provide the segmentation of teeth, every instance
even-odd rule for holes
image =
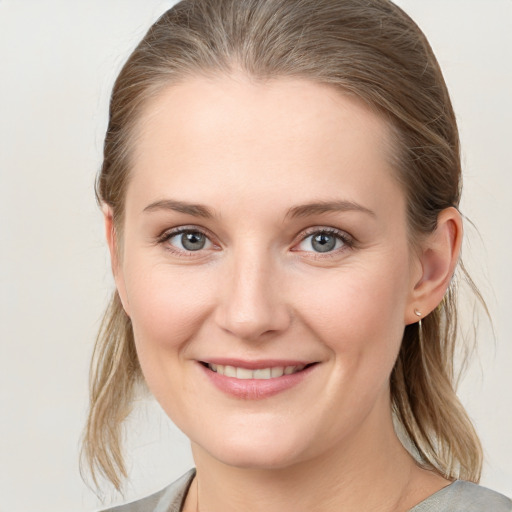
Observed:
[[[236,377],[239,379],[249,379],[253,378],[253,371],[252,371],[248,369],[240,368],[236,368]]]
[[[270,379],[271,377],[271,368],[266,368],[264,369],[257,369],[252,372],[255,379]]]
[[[224,375],[228,377],[236,377],[237,375],[237,370],[235,367],[227,365],[227,366],[224,367]]]
[[[284,373],[284,368],[282,367],[275,367],[271,368],[271,376],[272,378],[281,377]]]
[[[225,365],[208,364],[209,369],[219,374],[243,380],[250,379],[254,379],[265,380],[280,377],[284,375],[290,375],[304,369],[305,365],[293,366],[264,368],[252,370],[251,369],[236,367],[228,365],[224,366]]]

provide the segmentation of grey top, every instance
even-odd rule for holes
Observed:
[[[499,493],[469,482],[457,480],[412,508],[409,512],[512,512],[512,501]],[[192,469],[172,484],[158,492],[150,496],[132,503],[108,509],[102,512],[181,512],[187,493],[196,471]]]

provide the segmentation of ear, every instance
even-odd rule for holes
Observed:
[[[120,263],[119,252],[120,249],[115,228],[112,209],[108,204],[103,204],[102,209],[104,220],[105,234],[110,254],[111,264],[111,268],[119,295],[124,309],[127,315],[130,316],[128,308],[128,303],[124,279],[122,267]]]
[[[419,270],[413,277],[412,290],[408,308],[405,314],[405,321],[406,325],[414,323],[426,316],[439,305],[445,294],[454,273],[459,257],[463,232],[461,215],[456,208],[451,207],[444,210],[439,214],[436,229],[421,242],[418,254]],[[415,311],[420,312],[421,316],[417,315]]]

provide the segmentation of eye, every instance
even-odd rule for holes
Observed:
[[[331,230],[318,230],[308,235],[296,246],[298,250],[307,252],[326,253],[334,251],[342,248],[345,246],[350,246],[350,241],[346,235],[340,232]]]
[[[181,230],[172,232],[165,234],[162,241],[181,251],[194,252],[210,248],[214,245],[205,234],[200,231],[191,229],[183,229]]]

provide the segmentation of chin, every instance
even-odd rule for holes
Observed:
[[[232,449],[227,452],[223,450],[221,453],[211,453],[210,455],[220,462],[226,465],[242,469],[255,470],[261,470],[280,469],[288,467],[298,462],[297,457],[293,454],[271,448],[265,449],[251,447],[246,450],[242,448],[238,449]]]
[[[302,447],[305,436],[298,436],[288,432],[277,432],[268,429],[252,429],[252,431],[244,431],[240,434],[219,435],[217,439],[202,439],[200,443],[195,443],[201,451],[206,451],[212,457],[222,463],[236,468],[258,470],[279,469],[288,467],[300,461],[303,455]]]

